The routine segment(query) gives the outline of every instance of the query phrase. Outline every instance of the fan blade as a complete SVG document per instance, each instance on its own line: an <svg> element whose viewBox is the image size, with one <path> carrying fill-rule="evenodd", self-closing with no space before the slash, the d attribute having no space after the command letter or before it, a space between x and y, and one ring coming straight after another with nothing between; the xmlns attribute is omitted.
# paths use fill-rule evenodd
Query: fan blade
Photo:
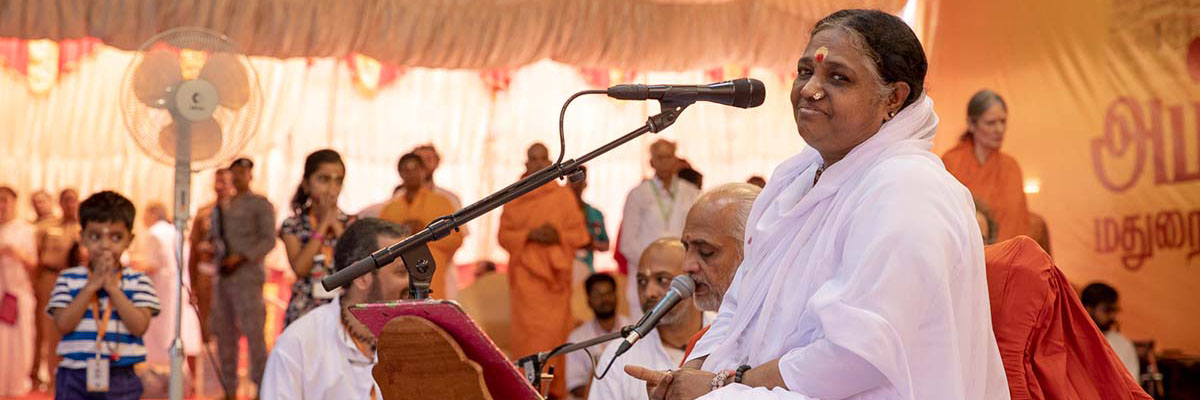
<svg viewBox="0 0 1200 400"><path fill-rule="evenodd" d="M201 70L199 75L199 79L207 80L217 88L219 99L219 104L230 109L239 109L247 103L250 97L249 78L246 70L239 59L239 55L231 53L215 53L210 55L207 62Z"/></svg>
<svg viewBox="0 0 1200 400"><path fill-rule="evenodd" d="M223 135L221 125L214 119L210 118L202 121L191 123L191 162L203 161L217 155L222 146ZM176 142L178 138L178 133L176 129L176 123L171 123L162 129L159 134L159 147L172 158L176 158Z"/></svg>
<svg viewBox="0 0 1200 400"><path fill-rule="evenodd" d="M160 49L147 53L133 73L133 89L136 96L140 101L148 106L158 108L165 107L165 99L171 87L182 80L179 63L175 54L169 51Z"/></svg>

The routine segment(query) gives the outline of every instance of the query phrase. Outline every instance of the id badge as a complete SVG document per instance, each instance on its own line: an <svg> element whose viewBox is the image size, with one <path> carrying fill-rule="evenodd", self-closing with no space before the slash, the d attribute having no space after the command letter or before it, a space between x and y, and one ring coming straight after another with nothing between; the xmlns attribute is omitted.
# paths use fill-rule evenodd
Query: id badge
<svg viewBox="0 0 1200 400"><path fill-rule="evenodd" d="M89 358L87 361L86 375L87 373L86 386L87 392L108 392L110 380L110 366L108 358Z"/></svg>

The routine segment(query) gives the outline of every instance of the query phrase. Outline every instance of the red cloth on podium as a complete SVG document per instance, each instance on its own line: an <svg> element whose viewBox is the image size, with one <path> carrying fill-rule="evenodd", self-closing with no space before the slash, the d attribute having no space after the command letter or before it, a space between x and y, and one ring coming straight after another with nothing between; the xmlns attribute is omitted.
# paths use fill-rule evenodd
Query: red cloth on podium
<svg viewBox="0 0 1200 400"><path fill-rule="evenodd" d="M985 252L993 327L1005 369L1012 400L1030 399L1151 399L1129 374L1092 321L1067 280L1051 259L1032 238L1024 236L1017 237L986 248Z"/></svg>

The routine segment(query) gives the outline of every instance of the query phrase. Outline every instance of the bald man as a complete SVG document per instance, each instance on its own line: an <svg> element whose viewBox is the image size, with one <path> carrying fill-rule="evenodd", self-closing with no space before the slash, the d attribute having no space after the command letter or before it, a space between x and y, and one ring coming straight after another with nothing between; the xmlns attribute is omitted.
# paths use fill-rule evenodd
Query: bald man
<svg viewBox="0 0 1200 400"><path fill-rule="evenodd" d="M590 238L582 213L571 190L555 182L550 182L506 204L501 215L499 231L499 243L509 254L509 277L512 311L511 316L512 354L517 357L550 350L566 341L572 326L570 305L572 270L576 250L589 242ZM547 148L538 142L527 149L526 176L551 165ZM560 372L551 384L550 394L557 398L565 398L567 393L565 379ZM563 371L563 357L556 357L549 362L558 371Z"/></svg>
<svg viewBox="0 0 1200 400"><path fill-rule="evenodd" d="M682 240L686 250L682 270L694 280L696 288L692 298L697 308L707 312L715 312L719 309L725 293L729 288L744 256L744 241L745 225L755 200L761 192L761 188L750 183L727 183L702 193L688 212ZM656 370L631 368L629 372L640 380L655 382L663 376ZM684 357L708 329L707 325L690 338ZM645 389L652 390L656 386L650 383Z"/></svg>
<svg viewBox="0 0 1200 400"><path fill-rule="evenodd" d="M610 373L603 379L593 380L589 396L591 400L647 399L647 392L645 384L625 373L626 366L662 370L678 367L684 358L684 349L691 337L707 322L702 313L692 302L680 302L664 316L653 330L613 362ZM674 277L683 273L683 267L686 251L682 242L677 238L660 238L649 245L640 257L636 280L639 302L644 309L649 309L659 302L668 291ZM618 346L607 346L597 365L598 373L602 373L614 356Z"/></svg>
<svg viewBox="0 0 1200 400"><path fill-rule="evenodd" d="M686 251L683 269L694 281L697 286L692 299L700 310L714 312L718 310L725 293L730 286L736 271L743 259L745 225L754 201L762 190L758 186L746 183L730 183L722 185L702 194L688 212L682 238Z"/></svg>
<svg viewBox="0 0 1200 400"><path fill-rule="evenodd" d="M699 189L691 183L678 178L677 174L681 167L680 161L676 154L676 146L672 141L658 140L651 145L650 150L651 155L650 164L655 173L652 178L644 180L627 194L621 225L617 251L628 261L628 278L625 290L625 296L630 305L630 316L641 316L642 312L637 301L637 289L632 278L637 276L638 261L644 250L651 242L663 237L681 237L687 211L699 194Z"/></svg>

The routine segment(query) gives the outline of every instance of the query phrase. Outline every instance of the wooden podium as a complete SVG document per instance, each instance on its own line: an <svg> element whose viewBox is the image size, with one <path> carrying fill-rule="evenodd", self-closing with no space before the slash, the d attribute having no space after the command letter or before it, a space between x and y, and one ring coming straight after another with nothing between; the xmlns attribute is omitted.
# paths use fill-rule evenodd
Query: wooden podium
<svg viewBox="0 0 1200 400"><path fill-rule="evenodd" d="M379 362L373 370L373 375L380 386L384 400L411 399L415 400L438 399L490 400L495 399L543 399L499 349L462 310L455 302L441 300L405 301L351 306L350 311L379 338L377 351Z"/></svg>

